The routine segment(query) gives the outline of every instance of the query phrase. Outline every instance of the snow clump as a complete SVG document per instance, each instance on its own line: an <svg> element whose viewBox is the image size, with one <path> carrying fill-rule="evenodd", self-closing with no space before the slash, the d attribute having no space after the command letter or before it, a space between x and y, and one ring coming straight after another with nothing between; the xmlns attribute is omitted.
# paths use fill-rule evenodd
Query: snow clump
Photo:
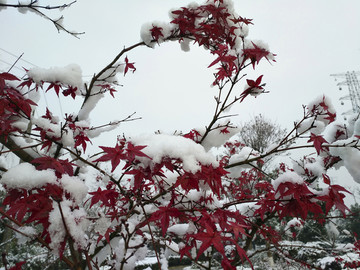
<svg viewBox="0 0 360 270"><path fill-rule="evenodd" d="M39 171L32 165L28 163L20 163L20 164L10 169L1 176L0 183L4 185L8 188L19 189L26 189L28 190L41 187L47 184L55 184L57 179L53 170L48 169Z"/></svg>
<svg viewBox="0 0 360 270"><path fill-rule="evenodd" d="M71 64L64 67L52 67L48 69L42 68L38 68L38 67L30 69L26 74L35 81L35 83L39 84L43 81L50 82L54 83L59 82L73 86L74 87L81 88L83 83L82 78L82 71L79 65L75 64Z"/></svg>

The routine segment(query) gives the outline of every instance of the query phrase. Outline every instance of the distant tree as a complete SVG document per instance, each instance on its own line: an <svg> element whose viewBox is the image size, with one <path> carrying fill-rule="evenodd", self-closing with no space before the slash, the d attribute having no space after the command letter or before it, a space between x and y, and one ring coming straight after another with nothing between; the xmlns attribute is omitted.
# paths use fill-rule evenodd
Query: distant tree
<svg viewBox="0 0 360 270"><path fill-rule="evenodd" d="M263 42L248 39L248 29L253 20L237 15L230 0L210 0L201 5L195 3L171 11L169 23L154 22L142 26L141 41L119 51L112 61L87 82L83 82L81 68L76 64L48 69L36 68L28 70L22 80L9 71L0 73L0 142L3 146L0 157L10 152L21 161L15 165L1 166L0 184L4 187L5 195L0 206L1 224L16 232L21 240L31 245L36 244L52 253L69 269L133 269L146 258L151 246L155 254L157 267L167 269L170 255L187 258L202 269L234 269L238 266L257 267L255 257L270 251L275 254L282 270L285 263L321 269L322 259L311 260L288 251L298 247L296 241L289 241L279 224L290 230L307 220L329 224L329 235L335 235L332 212L334 208L339 210L343 219L350 212L344 203L346 189L333 183L327 173L328 168L344 165L358 182L360 156L359 131L360 120L355 116L348 125L335 123L336 113L328 98L321 95L305 106L303 116L282 139L276 137L268 141L260 131L259 144L247 147L239 142L227 141L239 131L228 112L230 108L264 92L263 75L246 79L247 68L255 69L261 60L274 61L274 56ZM118 81L136 70L135 62L127 54L140 46L153 48L167 41L177 41L185 51L192 42L204 48L215 57L208 66L215 68L213 86L216 90L214 110L207 125L181 133L128 136L117 136L107 145L97 145L94 139L126 122L135 120L134 115L126 113L122 120L112 120L107 112L103 112L104 124L94 125L92 121L99 101L106 96L118 97ZM298 169L281 163L271 181L265 181L263 172L258 165L271 156L300 149L313 149L316 158L304 159ZM342 249L332 249L331 258L345 269L360 265L360 243L355 237L354 244ZM62 115L55 115L53 105L44 109L36 103L43 97L40 89L63 96L72 107ZM32 259L8 260L6 253L1 260L5 269L18 270ZM227 148L226 154L217 160L212 150L223 145ZM255 238L262 238L267 245L255 250L252 244ZM314 252L317 247L301 245L302 251ZM300 138L306 138L305 142L290 146ZM265 151L265 143L270 144L274 140L275 144ZM313 189L321 181L323 188ZM179 81L188 79L179 74ZM351 251L354 256L345 257ZM271 126L264 129L269 133Z"/></svg>
<svg viewBox="0 0 360 270"><path fill-rule="evenodd" d="M264 153L271 145L275 144L279 144L285 137L287 133L286 129L272 121L261 114L254 116L251 120L240 125L239 130L239 134L240 142L244 143L244 145L248 146L260 153Z"/></svg>

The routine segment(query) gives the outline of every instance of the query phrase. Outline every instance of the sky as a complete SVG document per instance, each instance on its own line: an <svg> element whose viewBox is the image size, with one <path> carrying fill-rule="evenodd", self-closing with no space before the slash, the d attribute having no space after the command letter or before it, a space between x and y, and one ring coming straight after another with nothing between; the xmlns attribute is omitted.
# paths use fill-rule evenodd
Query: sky
<svg viewBox="0 0 360 270"><path fill-rule="evenodd" d="M347 94L345 86L341 92L336 81L329 75L353 71L360 71L360 36L357 32L360 28L360 0L304 0L300 1L278 0L234 0L237 13L241 16L253 19L248 38L267 42L271 51L277 55L275 63L262 62L255 71L250 68L247 72L249 79L255 79L262 74L268 93L255 98L250 97L233 109L232 113L239 114L234 119L234 123L241 123L260 113L288 129L292 128L293 122L301 119L303 112L302 106L320 95L329 95L339 113L352 109L350 102L340 105L339 98ZM193 1L179 0L128 0L79 0L64 12L47 12L53 18L64 15L64 26L71 30L85 33L78 39L63 32L58 33L52 23L32 13L21 14L17 10L9 8L0 11L0 70L6 70L10 66L2 61L12 63L16 60L11 54L19 56L24 53L22 59L15 66L29 68L33 65L46 68L74 63L81 65L85 81L89 81L92 75L100 70L112 60L122 48L137 43L140 39L140 29L142 24L154 21L169 21L168 13L170 9L184 6ZM154 49L142 47L128 53L129 60L136 63L136 73L118 77L123 87L119 87L116 99L108 98L102 101L93 115L95 124L123 118L134 112L143 120L124 124L117 132L121 134L151 133L157 130L172 132L176 130L187 132L193 128L205 126L210 122L215 106L213 97L216 93L216 88L209 87L213 80L212 73L207 67L213 60L213 56L203 49L192 46L190 52L182 52L177 42L162 44ZM68 101L55 102L50 98L51 106L66 110ZM114 134L108 134L106 140L111 144L115 141ZM239 84L239 91L243 90L243 84ZM66 2L55 0L53 4ZM14 72L21 74L15 67ZM8 0L9 4L17 1Z"/></svg>

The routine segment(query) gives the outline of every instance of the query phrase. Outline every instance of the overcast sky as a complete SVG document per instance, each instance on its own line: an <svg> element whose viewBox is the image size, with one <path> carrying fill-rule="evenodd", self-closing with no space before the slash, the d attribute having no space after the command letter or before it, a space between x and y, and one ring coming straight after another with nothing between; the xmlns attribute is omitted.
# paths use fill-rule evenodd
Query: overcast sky
<svg viewBox="0 0 360 270"><path fill-rule="evenodd" d="M253 115L262 113L286 127L291 127L293 121L301 117L302 104L323 93L330 96L338 109L342 109L338 100L342 94L330 74L360 69L360 36L357 32L360 28L360 0L315 0L292 1L284 0L235 0L235 6L239 15L253 19L254 24L250 28L249 39L260 39L269 44L273 53L277 54L276 63L270 64L264 61L255 72L249 71L255 77L264 74L264 80L270 93L256 98L249 98L235 110L240 114L236 121L246 120ZM85 76L89 76L101 69L125 46L132 45L140 40L139 35L141 24L155 20L168 21L168 9L186 5L192 1L136 0L129 1L119 0L79 0L73 6L63 12L65 18L64 23L69 29L86 33L77 39L63 32L59 34L51 23L29 12L25 16L10 8L0 11L0 47L16 55L24 54L23 59L41 67L62 66L72 63L80 64ZM210 71L206 68L213 58L209 53L194 46L188 54L180 50L178 44L165 44L154 50L143 47L127 54L130 60L136 62L137 72L120 79L124 87L120 89L119 100L115 100L116 108L112 113L121 115L137 111L138 115L144 117L141 129L187 129L206 124L214 107L213 97L216 90L209 87L213 79ZM14 59L0 49L0 58L11 63ZM28 63L20 62L18 66L32 67ZM2 61L1 66L4 70L6 65ZM106 100L106 109L110 106ZM56 17L59 13L50 14Z"/></svg>
<svg viewBox="0 0 360 270"><path fill-rule="evenodd" d="M255 72L249 69L250 78L254 79L263 74L269 93L255 98L250 97L233 110L240 115L233 120L236 122L247 121L250 117L260 113L290 129L294 121L302 118L302 105L322 94L328 95L340 112L351 109L349 101L342 108L338 99L347 93L346 87L341 93L330 74L355 70L359 70L360 56L360 0L304 0L300 1L280 0L234 0L238 15L253 19L254 25L250 26L249 38L266 42L273 53L277 54L276 63L270 64L264 61ZM83 70L84 80L90 80L90 76L103 68L124 47L139 42L141 24L155 20L168 21L168 9L184 6L193 1L165 0L102 0L79 0L74 5L62 13L65 17L64 24L68 29L86 33L77 39L63 32L58 33L53 25L39 16L31 13L24 15L11 8L0 11L0 60L11 63L16 59L2 50L18 55L24 53L23 59L40 67L63 66L72 63L78 63ZM94 114L99 122L122 118L136 111L144 120L124 125L118 133L152 132L159 129L167 131L181 130L185 132L191 129L209 124L215 104L213 98L217 89L209 87L213 78L207 67L213 58L208 52L193 46L189 53L182 52L177 43L168 43L154 49L143 47L128 53L129 60L135 63L137 71L124 77L120 76L120 82L125 86L120 88L117 99L105 99ZM20 61L17 66L32 67L26 62ZM0 61L0 69L6 70L8 66ZM55 17L60 15L55 12L49 14ZM243 83L238 88L243 91Z"/></svg>

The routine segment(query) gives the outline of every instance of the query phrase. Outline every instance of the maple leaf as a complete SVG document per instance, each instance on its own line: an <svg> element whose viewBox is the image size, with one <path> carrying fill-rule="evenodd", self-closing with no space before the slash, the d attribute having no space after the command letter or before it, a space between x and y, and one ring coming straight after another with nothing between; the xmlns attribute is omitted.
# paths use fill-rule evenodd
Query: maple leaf
<svg viewBox="0 0 360 270"><path fill-rule="evenodd" d="M5 72L4 73L0 73L0 89L4 89L6 85L5 82L5 80L21 80L19 79L15 76L12 74Z"/></svg>
<svg viewBox="0 0 360 270"><path fill-rule="evenodd" d="M229 225L230 227L233 233L234 233L235 239L237 239L242 235L247 235L244 228L248 227L246 226L238 223L232 222L230 220Z"/></svg>
<svg viewBox="0 0 360 270"><path fill-rule="evenodd" d="M186 134L182 137L190 139L196 142L199 142L201 137L203 136L197 131L198 130L193 129L188 133Z"/></svg>
<svg viewBox="0 0 360 270"><path fill-rule="evenodd" d="M53 123L55 124L58 122L53 121L54 117L53 119L53 115L47 107L46 106L46 111L45 115L41 116L42 118L50 120L52 124Z"/></svg>
<svg viewBox="0 0 360 270"><path fill-rule="evenodd" d="M118 200L119 194L118 192L112 189L108 189L102 190L99 186L98 189L94 192L89 192L90 195L92 195L90 207L91 207L98 202L102 202L101 207L103 206L110 207L114 206Z"/></svg>
<svg viewBox="0 0 360 270"><path fill-rule="evenodd" d="M20 82L20 79L15 76L14 75L10 73L4 72L5 73L0 73L0 80L19 80Z"/></svg>
<svg viewBox="0 0 360 270"><path fill-rule="evenodd" d="M145 157L150 159L152 158L142 152L141 150L147 147L145 146L139 146L141 145L136 146L134 145L130 142L127 143L126 151L128 158L128 159L131 163L135 158L136 156L141 157Z"/></svg>
<svg viewBox="0 0 360 270"><path fill-rule="evenodd" d="M229 19L235 23L243 23L247 25L252 24L253 24L252 21L254 19L250 19L244 18L240 16L237 18L234 17L233 19Z"/></svg>
<svg viewBox="0 0 360 270"><path fill-rule="evenodd" d="M21 223L26 214L28 209L29 204L28 199L28 195L26 191L24 190L17 190L11 189L13 190L8 191L8 195L3 201L3 205L7 205L10 207L9 208L6 213L10 216L17 219Z"/></svg>
<svg viewBox="0 0 360 270"><path fill-rule="evenodd" d="M240 98L241 98L240 102L242 102L250 93L250 95L254 93L255 91L256 93L260 90L261 90L265 89L262 87L265 86L265 83L261 84L262 79L263 75L260 75L255 81L253 80L247 79L247 83L248 87L241 93Z"/></svg>
<svg viewBox="0 0 360 270"><path fill-rule="evenodd" d="M259 47L255 44L252 42L254 48L250 48L246 49L243 50L243 55L241 55L245 57L245 59L250 59L254 70L255 68L255 64L259 64L260 60L265 57L269 62L268 58L267 58L270 53L270 52L265 49Z"/></svg>
<svg viewBox="0 0 360 270"><path fill-rule="evenodd" d="M286 216L295 216L293 217L301 216L304 220L307 218L308 212L312 212L316 217L323 213L321 207L313 199L315 195L308 188L305 183L301 184L289 182L284 182L279 185L276 191L280 193L280 198L284 198L287 202L281 206L277 205L277 210L281 219Z"/></svg>
<svg viewBox="0 0 360 270"><path fill-rule="evenodd" d="M329 108L326 102L325 101L325 96L323 96L322 102L318 104L323 108L324 111L328 111Z"/></svg>
<svg viewBox="0 0 360 270"><path fill-rule="evenodd" d="M106 154L94 161L96 162L100 162L109 161L110 159L112 167L112 171L110 172L113 172L119 164L121 159L122 160L123 160L127 158L127 157L124 152L123 146L117 143L115 147L108 147L100 146L100 147Z"/></svg>
<svg viewBox="0 0 360 270"><path fill-rule="evenodd" d="M229 132L228 127L226 127L220 130L221 135L222 134L226 134L230 133L230 130Z"/></svg>
<svg viewBox="0 0 360 270"><path fill-rule="evenodd" d="M330 113L328 110L327 115L328 116L324 118L330 122L328 123L331 123L335 121L336 119L336 113Z"/></svg>
<svg viewBox="0 0 360 270"><path fill-rule="evenodd" d="M109 245L110 245L110 235L112 232L116 232L115 231L113 228L109 227L105 233L104 235L99 234L99 236L97 240L97 244L99 244L99 243L104 236L106 240Z"/></svg>
<svg viewBox="0 0 360 270"><path fill-rule="evenodd" d="M229 173L220 166L215 168L211 165L203 165L202 164L201 171L197 173L200 174L198 178L204 180L204 182L208 184L212 191L219 197L220 197L220 191L222 188L222 177Z"/></svg>
<svg viewBox="0 0 360 270"><path fill-rule="evenodd" d="M75 143L74 147L80 146L81 145L85 153L86 150L87 142L90 142L91 143L90 139L88 137L84 132L80 132L79 134L74 137L75 141Z"/></svg>
<svg viewBox="0 0 360 270"><path fill-rule="evenodd" d="M49 156L47 156L43 157L37 158L32 161L33 164L36 164L36 169L39 170L43 170L52 169L54 170L61 175L65 173L65 171L63 167L60 162L56 159Z"/></svg>
<svg viewBox="0 0 360 270"><path fill-rule="evenodd" d="M180 259L182 259L184 255L188 257L188 258L192 258L191 251L191 249L194 247L191 245L185 245L184 247L180 249L179 253L180 255Z"/></svg>
<svg viewBox="0 0 360 270"><path fill-rule="evenodd" d="M23 261L16 263L15 266L12 267L7 270L22 270L22 265L26 264L26 261Z"/></svg>
<svg viewBox="0 0 360 270"><path fill-rule="evenodd" d="M187 172L183 173L185 174L179 176L177 179L175 186L176 187L180 185L187 192L193 189L197 189L195 190L199 191L199 180L194 174Z"/></svg>
<svg viewBox="0 0 360 270"><path fill-rule="evenodd" d="M25 99L23 95L16 89L12 88L7 88L6 90L5 99L7 99L6 110L14 113L18 115L19 115L21 110L29 119L31 116L32 109L31 106L32 105L36 106L36 103L29 99Z"/></svg>
<svg viewBox="0 0 360 270"><path fill-rule="evenodd" d="M116 92L118 91L111 86L113 85L108 84L105 84L101 85L97 85L95 86L99 86L103 89L101 90L108 90L113 98L115 98L114 93L115 92Z"/></svg>
<svg viewBox="0 0 360 270"><path fill-rule="evenodd" d="M31 78L27 78L29 79L26 79L21 83L17 86L21 88L21 89L26 86L26 87L30 88L31 86L34 82Z"/></svg>
<svg viewBox="0 0 360 270"><path fill-rule="evenodd" d="M218 231L214 231L214 230L210 225L206 223L205 226L206 231L191 235L194 239L201 241L202 243L198 251L197 260L200 256L200 255L204 253L210 246L214 246L217 251L221 253L226 258L225 253L224 246L222 242L224 238Z"/></svg>
<svg viewBox="0 0 360 270"><path fill-rule="evenodd" d="M130 68L133 72L134 73L136 69L134 65L134 61L133 63L129 63L128 57L126 55L125 60L125 64L124 75L124 77Z"/></svg>
<svg viewBox="0 0 360 270"><path fill-rule="evenodd" d="M67 174L70 176L74 175L73 174L73 166L77 166L77 165L68 161L68 159L65 160L61 159L56 159L52 157L48 156L38 158L34 159L31 163L35 164L37 170L44 170L51 169L55 170L55 172L56 176L60 178L62 174Z"/></svg>
<svg viewBox="0 0 360 270"><path fill-rule="evenodd" d="M329 186L328 195L317 197L318 199L326 202L326 213L328 213L331 209L334 206L341 211L345 218L346 212L346 210L350 211L348 207L345 205L344 200L345 196L342 192L346 192L350 194L352 194L350 192L343 187L339 185L331 185Z"/></svg>
<svg viewBox="0 0 360 270"><path fill-rule="evenodd" d="M330 185L330 179L328 175L324 174L322 174L324 183L328 185Z"/></svg>
<svg viewBox="0 0 360 270"><path fill-rule="evenodd" d="M327 147L325 147L321 146L325 143L328 143L323 137L322 135L316 135L312 133L311 132L310 140L309 138L308 142L314 142L314 144L313 144L316 150L318 155L319 155L321 151L328 150L330 149Z"/></svg>
<svg viewBox="0 0 360 270"><path fill-rule="evenodd" d="M62 91L62 92L64 96L69 96L70 94L73 99L75 99L76 95L77 87L75 87L69 86L68 88Z"/></svg>
<svg viewBox="0 0 360 270"><path fill-rule="evenodd" d="M55 91L58 97L59 97L59 93L61 88L62 90L62 87L59 83L58 85L58 82L54 82L56 83L50 83L50 84L46 91L47 92L52 88L54 88Z"/></svg>
<svg viewBox="0 0 360 270"><path fill-rule="evenodd" d="M152 36L154 40L158 41L161 35L163 38L164 36L162 32L163 28L159 27L153 25L153 28L150 29L151 35Z"/></svg>
<svg viewBox="0 0 360 270"><path fill-rule="evenodd" d="M149 221L159 221L161 225L161 228L163 236L164 236L169 226L171 216L172 217L177 218L183 215L182 214L177 208L172 207L172 202L170 202L168 206L164 207L159 207L159 209L151 215Z"/></svg>
<svg viewBox="0 0 360 270"><path fill-rule="evenodd" d="M142 190L140 189L144 187L144 180L150 180L150 182L153 182L152 178L153 174L153 171L148 167L146 168L141 168L135 169L125 172L125 174L129 174L134 176L133 191L135 192L139 192ZM161 171L162 170L158 171L161 175Z"/></svg>

